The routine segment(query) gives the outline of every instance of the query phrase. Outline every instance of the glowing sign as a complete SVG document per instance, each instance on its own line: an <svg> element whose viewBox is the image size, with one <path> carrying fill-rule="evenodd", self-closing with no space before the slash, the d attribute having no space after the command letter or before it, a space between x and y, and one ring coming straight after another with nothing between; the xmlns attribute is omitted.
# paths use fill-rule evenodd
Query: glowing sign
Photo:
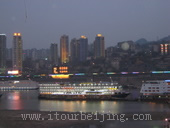
<svg viewBox="0 0 170 128"><path fill-rule="evenodd" d="M170 71L164 71L164 73L170 73Z"/></svg>
<svg viewBox="0 0 170 128"><path fill-rule="evenodd" d="M107 72L108 75L113 74L117 74L114 72Z"/></svg>
<svg viewBox="0 0 170 128"><path fill-rule="evenodd" d="M128 74L128 72L121 72L121 74Z"/></svg>
<svg viewBox="0 0 170 128"><path fill-rule="evenodd" d="M132 74L139 74L139 72L132 72Z"/></svg>
<svg viewBox="0 0 170 128"><path fill-rule="evenodd" d="M53 73L55 74L59 74L62 73L60 74L67 73L68 73L68 67L66 66L62 66L60 67L53 67Z"/></svg>
<svg viewBox="0 0 170 128"><path fill-rule="evenodd" d="M74 74L77 75L85 75L85 73L76 73L78 74Z"/></svg>
<svg viewBox="0 0 170 128"><path fill-rule="evenodd" d="M165 73L162 71L152 71L153 74L160 73Z"/></svg>
<svg viewBox="0 0 170 128"><path fill-rule="evenodd" d="M65 74L50 74L52 75L48 75L55 79L68 79L69 77L69 75Z"/></svg>
<svg viewBox="0 0 170 128"><path fill-rule="evenodd" d="M19 70L11 70L13 71L8 71L8 74L16 75L19 74Z"/></svg>
<svg viewBox="0 0 170 128"><path fill-rule="evenodd" d="M53 73L58 74L57 67L54 67L53 69Z"/></svg>

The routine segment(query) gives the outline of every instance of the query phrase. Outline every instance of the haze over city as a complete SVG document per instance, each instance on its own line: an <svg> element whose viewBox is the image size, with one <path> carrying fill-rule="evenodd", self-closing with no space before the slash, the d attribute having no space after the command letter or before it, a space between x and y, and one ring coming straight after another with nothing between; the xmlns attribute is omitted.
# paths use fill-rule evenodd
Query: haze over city
<svg viewBox="0 0 170 128"><path fill-rule="evenodd" d="M37 1L29 0L15 0L13 1L1 0L0 9L0 18L1 16L0 25L0 33L4 33L7 34L7 47L12 47L12 37L14 32L18 32L22 33L23 39L23 44L24 48L49 48L51 43L59 43L60 37L64 34L69 35L69 41L73 38L78 38L82 35L88 36L89 43L93 43L95 38L96 34L101 33L105 38L105 43L106 47L115 45L121 41L131 40L135 41L141 38L145 38L150 41L158 39L169 35L170 31L170 27L168 27L170 22L170 17L168 17L170 11L169 4L170 6L170 1L166 0L162 1L163 0L127 0L129 1L121 0L109 0L105 1L101 0L84 0L86 1L78 0L35 0Z"/></svg>

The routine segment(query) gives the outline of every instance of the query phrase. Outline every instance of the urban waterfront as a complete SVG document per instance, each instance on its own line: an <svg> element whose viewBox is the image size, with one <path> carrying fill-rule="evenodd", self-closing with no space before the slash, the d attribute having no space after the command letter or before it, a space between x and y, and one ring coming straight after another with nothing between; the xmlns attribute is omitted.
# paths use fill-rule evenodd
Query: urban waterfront
<svg viewBox="0 0 170 128"><path fill-rule="evenodd" d="M139 1L133 0L124 1L118 0L112 0L108 1L100 0L82 0L59 1L55 0L51 1L43 0L30 1L24 0L18 0L12 1L2 0L0 6L0 70L0 128L64 128L166 128L170 128L170 28L169 30L170 17L168 17L170 10L170 1L152 0L143 0Z"/></svg>
<svg viewBox="0 0 170 128"><path fill-rule="evenodd" d="M38 112L39 111L46 112L50 113L51 111L62 112L96 112L101 113L126 114L147 113L152 115L152 113L169 113L170 111L170 105L150 102L129 101L72 101L52 100L42 100L38 99L38 95L39 91L2 91L3 95L0 100L0 110L14 110L27 111L28 113L34 111ZM159 128L163 127L163 120L137 121L130 120L123 123L122 122L118 122L110 123L112 122L105 123L103 127L108 128L115 127L119 127L117 126L124 128L131 126L135 127L141 124L140 128L148 127ZM99 126L91 124L89 124L89 128L96 128ZM76 125L75 128L77 128Z"/></svg>

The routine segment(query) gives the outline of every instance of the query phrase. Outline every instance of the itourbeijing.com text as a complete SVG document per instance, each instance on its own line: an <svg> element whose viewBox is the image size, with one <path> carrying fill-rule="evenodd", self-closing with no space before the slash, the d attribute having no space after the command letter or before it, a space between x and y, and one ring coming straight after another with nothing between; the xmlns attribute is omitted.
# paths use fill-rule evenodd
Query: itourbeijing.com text
<svg viewBox="0 0 170 128"><path fill-rule="evenodd" d="M76 121L81 120L81 121L85 120L89 121L92 120L101 122L108 121L117 121L124 122L129 120L128 116L125 115L127 114L122 114L102 113L104 114L100 113L100 114L96 112L97 113L85 113L81 112L77 113L61 113L55 112L51 113L52 112L48 113L45 117L44 119L44 114L21 114L22 121L23 120L36 120L38 121L47 120L51 121L56 120L65 120ZM131 118L132 120L137 121L151 121L152 119L152 118L151 114L133 114Z"/></svg>

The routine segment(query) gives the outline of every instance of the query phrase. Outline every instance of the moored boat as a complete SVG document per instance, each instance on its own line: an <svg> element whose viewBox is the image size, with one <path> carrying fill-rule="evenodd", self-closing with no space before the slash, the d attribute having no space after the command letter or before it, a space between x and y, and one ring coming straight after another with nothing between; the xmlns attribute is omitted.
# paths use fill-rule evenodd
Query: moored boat
<svg viewBox="0 0 170 128"><path fill-rule="evenodd" d="M127 97L130 93L129 92L125 92L121 90L121 86L116 85L112 83L91 83L85 84L79 83L81 84L67 84L63 86L64 85L57 84L49 85L51 84L46 85L44 84L40 85L40 91L39 98L45 99L49 99L66 100L114 100L123 99Z"/></svg>
<svg viewBox="0 0 170 128"><path fill-rule="evenodd" d="M150 101L163 102L168 103L170 100L170 80L155 80L151 81L147 81L143 83L140 91L141 95L140 100L145 101Z"/></svg>
<svg viewBox="0 0 170 128"><path fill-rule="evenodd" d="M31 80L17 80L13 81L1 81L0 84L0 90L35 90L39 88L38 83Z"/></svg>

